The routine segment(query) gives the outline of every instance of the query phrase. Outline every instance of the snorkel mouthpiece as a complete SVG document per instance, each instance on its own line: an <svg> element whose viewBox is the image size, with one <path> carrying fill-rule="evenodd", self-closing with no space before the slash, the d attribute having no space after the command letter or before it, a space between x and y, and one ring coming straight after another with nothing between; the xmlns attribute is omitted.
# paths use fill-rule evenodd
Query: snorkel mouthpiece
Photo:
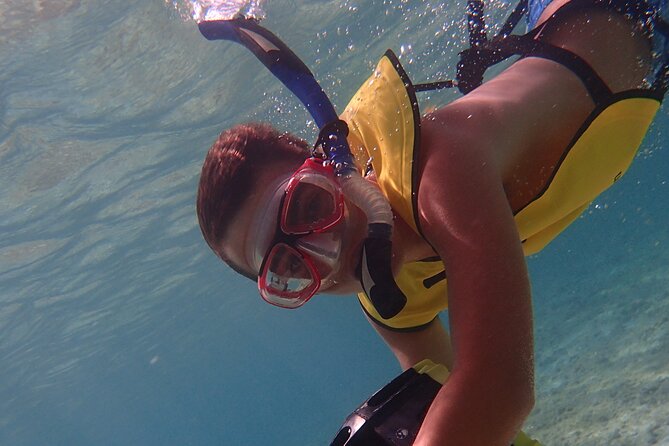
<svg viewBox="0 0 669 446"><path fill-rule="evenodd" d="M209 40L230 40L246 47L299 99L309 112L320 130L313 152L314 157L319 149L333 165L336 174L345 195L368 216L368 233L364 245L360 269L361 282L365 291L381 316L386 319L395 316L406 305L406 298L394 281L391 267L393 218L391 207L384 195L375 185L363 179L356 166L347 141L348 127L345 122L339 119L333 105L308 68L276 35L260 25L258 20L238 15L231 19L202 21L197 24L202 35Z"/></svg>
<svg viewBox="0 0 669 446"><path fill-rule="evenodd" d="M398 314L406 306L407 299L396 284L391 270L393 218L392 210L388 201L379 189L369 182L362 178L354 163L347 141L348 127L344 121L338 119L322 127L314 150L321 148L334 164L344 195L348 197L364 212L368 219L368 232L363 247L361 262L358 266L361 283L365 292L382 318L388 319Z"/></svg>

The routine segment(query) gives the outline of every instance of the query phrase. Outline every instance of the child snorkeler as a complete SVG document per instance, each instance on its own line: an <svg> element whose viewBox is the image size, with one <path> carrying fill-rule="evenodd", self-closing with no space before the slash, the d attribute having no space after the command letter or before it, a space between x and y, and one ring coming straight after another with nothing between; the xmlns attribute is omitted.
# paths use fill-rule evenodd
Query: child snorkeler
<svg viewBox="0 0 669 446"><path fill-rule="evenodd" d="M343 190L330 165L311 157L307 142L260 124L246 124L224 131L210 149L202 169L197 200L198 219L205 239L214 252L239 273L257 281L261 296L271 304L297 309L317 293L340 294L357 293L366 316L406 370L425 358L448 367L450 374L428 410L414 444L420 446L474 445L509 446L533 407L533 323L530 287L524 257L540 250L582 213L594 198L621 177L628 168L660 104L666 88L666 1L540 0L528 2L529 33L522 38L506 35L463 52L459 85L465 96L421 117L412 85L394 54L388 51L367 83L357 92L340 118L348 127L348 142L359 166L368 165L365 181L376 183L390 203L394 218L392 253L393 277L406 302L391 311L379 306L363 254L369 216L358 200ZM480 83L484 69L515 53L522 57L489 81ZM450 333L440 323L438 313L448 307Z"/></svg>

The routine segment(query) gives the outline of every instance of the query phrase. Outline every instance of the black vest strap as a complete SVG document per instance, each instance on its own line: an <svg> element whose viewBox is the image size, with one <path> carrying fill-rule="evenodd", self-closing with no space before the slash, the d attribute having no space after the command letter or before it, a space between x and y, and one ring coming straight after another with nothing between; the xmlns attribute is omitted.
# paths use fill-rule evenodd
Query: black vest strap
<svg viewBox="0 0 669 446"><path fill-rule="evenodd" d="M520 0L520 1L514 10L509 16L501 28L496 37L501 38L505 37L511 34L519 22L527 11L528 5L528 0Z"/></svg>
<svg viewBox="0 0 669 446"><path fill-rule="evenodd" d="M414 90L415 92L432 91L447 88L451 88L455 86L453 80L445 80L443 81L438 81L434 82L413 84Z"/></svg>
<svg viewBox="0 0 669 446"><path fill-rule="evenodd" d="M476 46L482 44L487 41L487 37L485 29L485 24L483 16L484 12L484 4L483 0L467 0L467 15L469 35L469 40L470 46Z"/></svg>

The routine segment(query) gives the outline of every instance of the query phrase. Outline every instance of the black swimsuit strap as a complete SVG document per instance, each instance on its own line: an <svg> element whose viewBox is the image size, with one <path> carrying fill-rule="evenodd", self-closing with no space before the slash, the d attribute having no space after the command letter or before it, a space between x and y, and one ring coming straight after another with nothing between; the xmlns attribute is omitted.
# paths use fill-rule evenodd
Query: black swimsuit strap
<svg viewBox="0 0 669 446"><path fill-rule="evenodd" d="M647 0L573 0L563 5L555 12L551 18L587 7L593 7L602 8L620 13L639 22L647 31L652 32L653 21L657 19L657 12L650 4Z"/></svg>
<svg viewBox="0 0 669 446"><path fill-rule="evenodd" d="M544 23L548 23L551 20L559 19L565 15L586 7L598 7L619 13L637 22L650 39L654 39L659 34L669 41L669 24L660 16L660 12L647 0L571 0L570 2L562 6ZM650 90L660 98L664 97L669 85L669 55L665 54L663 62L654 74L654 80ZM536 33L536 29L529 33Z"/></svg>
<svg viewBox="0 0 669 446"><path fill-rule="evenodd" d="M510 35L527 8L527 0L521 0L504 24L496 37L482 42L460 53L461 57L457 69L457 86L464 95L482 84L485 71L492 66L515 55L523 57L539 57L555 61L570 69L580 78L594 101L598 103L612 94L610 88L583 58L565 49L538 40L538 36L543 26L555 20L559 20L566 15L586 7L598 7L608 9L625 15L635 20L651 35L655 32L661 33L669 38L669 25L658 16L658 12L645 0L573 0L561 7L539 27L522 36ZM669 61L657 73L652 89L664 94L669 83ZM478 28L471 23L472 17L482 19L482 11L479 12L480 2L471 2L476 4L477 14L470 15L470 30Z"/></svg>
<svg viewBox="0 0 669 446"><path fill-rule="evenodd" d="M583 58L565 49L545 43L534 38L535 32L521 36L511 35L491 41L477 47L471 48L462 52L457 72L458 87L465 94L477 87L482 83L484 72L490 67L515 55L523 57L538 57L554 61L568 68L580 78L594 102L599 103L612 94L611 90L601 78Z"/></svg>
<svg viewBox="0 0 669 446"><path fill-rule="evenodd" d="M613 93L602 79L584 59L568 50L540 41L538 36L543 26L538 27L524 35L515 35L511 34L527 10L528 0L521 0L502 26L497 35L491 40L486 39L482 0L468 0L468 23L471 47L461 52L457 68L456 81L445 81L419 84L415 84L416 91L426 91L457 86L461 93L466 94L482 84L484 74L488 68L513 56L530 57L539 57L554 61L568 68L579 77L595 102L600 103ZM543 22L544 26L554 20L561 20L563 16L587 7L598 7L608 9L624 15L638 21L650 37L657 32L669 39L669 26L650 5L647 0L573 0L558 9L550 18ZM655 73L655 80L650 90L663 97L669 86L669 60Z"/></svg>

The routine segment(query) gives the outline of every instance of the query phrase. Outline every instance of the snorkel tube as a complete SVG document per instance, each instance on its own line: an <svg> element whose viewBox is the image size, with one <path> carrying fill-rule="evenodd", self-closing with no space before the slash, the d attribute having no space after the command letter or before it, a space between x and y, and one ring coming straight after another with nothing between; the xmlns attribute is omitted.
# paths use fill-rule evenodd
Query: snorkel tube
<svg viewBox="0 0 669 446"><path fill-rule="evenodd" d="M399 313L406 304L406 298L394 281L391 266L392 248L393 214L389 203L380 190L361 176L355 164L347 141L348 127L344 121L340 120L331 102L306 65L275 35L259 24L258 20L238 14L231 19L202 21L197 24L201 33L207 40L230 40L246 47L301 101L313 118L319 129L319 135L311 154L316 157L320 149L333 166L343 191L348 198L364 211L368 219L368 233L364 243L360 268L361 282L366 293L381 316L387 320Z"/></svg>

